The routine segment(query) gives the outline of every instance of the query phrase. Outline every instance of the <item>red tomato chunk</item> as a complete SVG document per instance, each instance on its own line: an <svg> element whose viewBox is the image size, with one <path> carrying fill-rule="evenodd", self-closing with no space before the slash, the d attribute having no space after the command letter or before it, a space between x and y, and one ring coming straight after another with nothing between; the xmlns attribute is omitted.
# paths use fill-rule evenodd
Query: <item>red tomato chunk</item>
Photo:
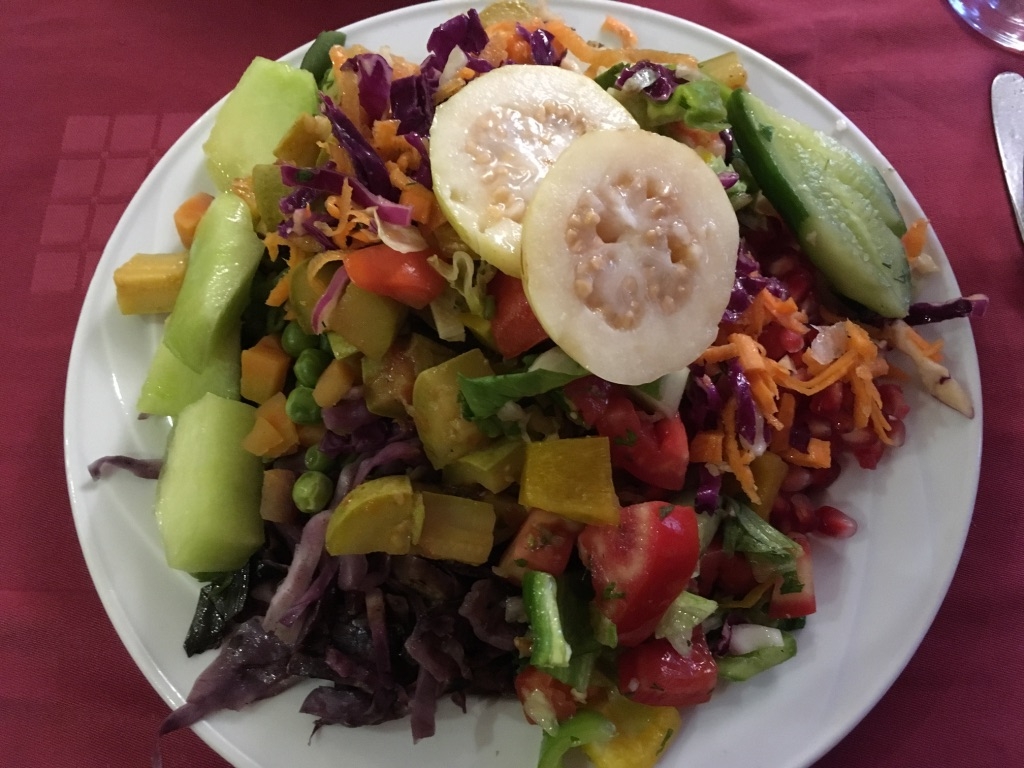
<svg viewBox="0 0 1024 768"><path fill-rule="evenodd" d="M619 526L587 526L580 535L578 545L582 562L590 570L597 608L617 627L619 646L635 646L650 637L666 609L690 581L699 555L697 520L694 508L653 501L622 508Z"/></svg>

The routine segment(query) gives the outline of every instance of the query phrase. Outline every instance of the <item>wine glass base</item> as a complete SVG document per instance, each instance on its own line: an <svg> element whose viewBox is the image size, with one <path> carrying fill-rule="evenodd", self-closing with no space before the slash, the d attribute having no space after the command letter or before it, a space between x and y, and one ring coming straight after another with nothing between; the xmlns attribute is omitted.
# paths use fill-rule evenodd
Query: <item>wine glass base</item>
<svg viewBox="0 0 1024 768"><path fill-rule="evenodd" d="M1020 0L949 0L950 5L956 14L962 18L968 25L980 33L1003 47L1020 52L1024 52L1024 2Z"/></svg>

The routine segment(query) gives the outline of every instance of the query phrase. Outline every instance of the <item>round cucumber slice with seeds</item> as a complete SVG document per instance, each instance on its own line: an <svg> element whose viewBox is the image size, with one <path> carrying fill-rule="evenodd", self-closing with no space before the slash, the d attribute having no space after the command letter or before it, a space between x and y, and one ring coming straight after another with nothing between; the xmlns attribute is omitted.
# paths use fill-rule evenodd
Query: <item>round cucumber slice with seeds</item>
<svg viewBox="0 0 1024 768"><path fill-rule="evenodd" d="M506 65L477 77L437 108L431 130L430 155L434 191L441 209L465 243L481 257L509 275L521 276L520 245L523 215L537 185L560 154L577 136L597 130L636 127L636 122L623 106L587 76L554 66Z"/></svg>
<svg viewBox="0 0 1024 768"><path fill-rule="evenodd" d="M728 101L728 114L737 144L762 191L796 235L807 255L838 293L883 316L893 318L906 316L910 302L910 267L901 239L907 228L893 196L877 169L833 138L784 115L746 91L736 89Z"/></svg>

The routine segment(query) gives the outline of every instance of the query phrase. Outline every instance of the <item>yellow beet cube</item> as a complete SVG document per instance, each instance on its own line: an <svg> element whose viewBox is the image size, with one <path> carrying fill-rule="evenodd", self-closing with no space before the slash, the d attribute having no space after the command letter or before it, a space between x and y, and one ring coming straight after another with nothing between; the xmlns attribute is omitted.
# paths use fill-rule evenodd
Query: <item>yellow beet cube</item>
<svg viewBox="0 0 1024 768"><path fill-rule="evenodd" d="M609 440L605 437L585 437L581 438L549 440L527 444L518 502L525 507L536 507L582 523L618 525L620 505L613 484Z"/></svg>

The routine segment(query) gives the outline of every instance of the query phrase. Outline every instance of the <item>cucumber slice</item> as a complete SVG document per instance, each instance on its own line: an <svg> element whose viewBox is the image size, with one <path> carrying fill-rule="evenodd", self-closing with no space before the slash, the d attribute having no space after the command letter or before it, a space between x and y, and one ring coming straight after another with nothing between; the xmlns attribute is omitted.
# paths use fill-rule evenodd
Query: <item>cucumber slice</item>
<svg viewBox="0 0 1024 768"><path fill-rule="evenodd" d="M274 162L274 148L299 116L304 113L316 114L318 110L317 84L311 72L257 56L246 70L218 112L209 136L203 147L208 173L219 191L229 190L234 178L250 176L254 164Z"/></svg>
<svg viewBox="0 0 1024 768"><path fill-rule="evenodd" d="M236 327L249 296L250 285L263 253L263 246L253 229L252 215L246 203L233 193L225 192L216 197L200 222L191 248L189 263L180 292L165 327L163 342L174 355L195 372L202 372L209 363L228 328Z"/></svg>
<svg viewBox="0 0 1024 768"><path fill-rule="evenodd" d="M157 484L155 515L164 544L167 562L170 567L194 573L226 572L239 569L265 540L260 508L263 469L261 459L245 450L241 443L255 421L255 407L239 402L207 394L181 411L170 437L164 464Z"/></svg>
<svg viewBox="0 0 1024 768"><path fill-rule="evenodd" d="M909 310L911 285L909 263L900 238L907 228L892 194L877 169L834 139L776 111L747 91L735 90L728 102L728 114L737 144L762 191L796 235L806 254L838 293L883 316L893 318L904 317Z"/></svg>

